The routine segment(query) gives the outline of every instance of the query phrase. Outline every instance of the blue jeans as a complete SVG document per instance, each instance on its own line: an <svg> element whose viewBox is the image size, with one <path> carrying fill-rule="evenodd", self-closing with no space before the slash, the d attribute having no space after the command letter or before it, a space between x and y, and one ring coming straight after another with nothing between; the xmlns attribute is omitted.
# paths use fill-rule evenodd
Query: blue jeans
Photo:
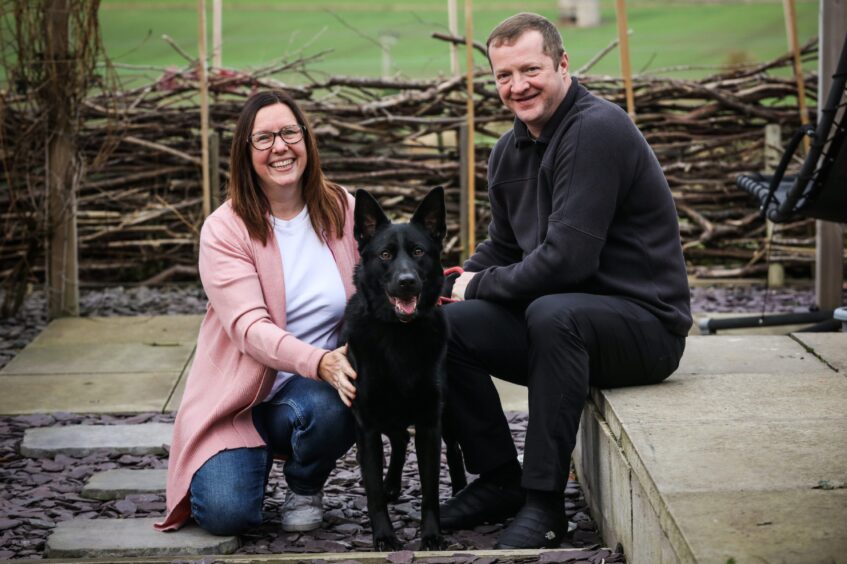
<svg viewBox="0 0 847 564"><path fill-rule="evenodd" d="M210 533L220 535L237 535L261 524L263 498L274 456L287 457L283 471L289 488L300 495L312 495L319 492L339 459L349 450L355 439L354 419L350 410L341 401L336 390L325 382L295 376L284 385L271 400L255 407L252 414L255 427L266 443L267 447L241 448L221 451L205 462L193 477L189 490L192 516L199 526Z"/></svg>

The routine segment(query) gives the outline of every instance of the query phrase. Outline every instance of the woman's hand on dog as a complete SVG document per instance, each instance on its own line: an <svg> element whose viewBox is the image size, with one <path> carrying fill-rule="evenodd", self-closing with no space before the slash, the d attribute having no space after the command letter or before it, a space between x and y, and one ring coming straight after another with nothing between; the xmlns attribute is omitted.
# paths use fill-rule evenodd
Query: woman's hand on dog
<svg viewBox="0 0 847 564"><path fill-rule="evenodd" d="M321 358L318 368L318 374L320 378L328 383L336 389L342 401L347 407L351 407L352 401L356 395L356 389L352 382L358 376L350 364L347 357L347 344L327 353Z"/></svg>

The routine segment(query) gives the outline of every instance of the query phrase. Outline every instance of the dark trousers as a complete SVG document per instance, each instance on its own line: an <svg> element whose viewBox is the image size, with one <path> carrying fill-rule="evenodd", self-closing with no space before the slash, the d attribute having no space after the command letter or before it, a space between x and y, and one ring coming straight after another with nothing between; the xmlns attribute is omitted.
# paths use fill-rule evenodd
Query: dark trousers
<svg viewBox="0 0 847 564"><path fill-rule="evenodd" d="M564 491L581 414L590 386L617 387L658 383L668 377L677 367L684 349L685 338L668 332L655 316L640 306L617 297L573 293L544 296L521 308L479 300L471 300L450 304L444 308L451 334L447 358L447 395L445 423L452 428L463 450L468 471L475 474L484 473L516 457L517 453L497 392L489 375L528 387L529 416L525 445L522 484L524 488L548 491Z"/></svg>

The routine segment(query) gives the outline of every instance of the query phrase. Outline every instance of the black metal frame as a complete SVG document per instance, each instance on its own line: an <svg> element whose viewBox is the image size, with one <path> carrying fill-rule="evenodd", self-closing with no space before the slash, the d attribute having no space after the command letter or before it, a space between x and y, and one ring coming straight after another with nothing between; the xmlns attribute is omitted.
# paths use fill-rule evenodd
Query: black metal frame
<svg viewBox="0 0 847 564"><path fill-rule="evenodd" d="M846 36L826 102L820 111L820 119L817 126L806 125L797 130L788 144L781 160L773 175L752 174L738 176L737 186L759 199L761 216L775 223L782 223L801 217L806 217L837 222L847 222L847 120L847 38ZM803 331L818 331L837 330L841 324L833 319L833 309L796 314L717 319L703 319L699 325L701 334L712 334L722 329L729 329L804 324L814 324ZM786 177L785 172L800 144L807 135L812 139L811 147L798 174Z"/></svg>

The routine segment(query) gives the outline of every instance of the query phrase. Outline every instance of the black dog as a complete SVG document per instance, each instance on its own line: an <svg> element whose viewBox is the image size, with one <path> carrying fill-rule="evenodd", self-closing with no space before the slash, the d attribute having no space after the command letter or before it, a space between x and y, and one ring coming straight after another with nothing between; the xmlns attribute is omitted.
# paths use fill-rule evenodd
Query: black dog
<svg viewBox="0 0 847 564"><path fill-rule="evenodd" d="M392 224L374 198L363 190L357 191L355 201L355 233L361 258L355 272L356 292L348 303L345 315L345 336L349 346L349 357L357 375L357 395L351 406L357 422L357 449L372 527L375 551L389 551L403 548L394 533L386 503L399 495L401 474L408 440L407 426L414 425L422 494L421 550L438 550L445 547L439 526L438 491L441 449L440 421L447 333L446 324L437 303L443 280L440 258L446 227L443 189L439 187L432 190L421 203L408 224ZM388 435L391 446L391 458L384 484L382 478L383 458L382 434Z"/></svg>

